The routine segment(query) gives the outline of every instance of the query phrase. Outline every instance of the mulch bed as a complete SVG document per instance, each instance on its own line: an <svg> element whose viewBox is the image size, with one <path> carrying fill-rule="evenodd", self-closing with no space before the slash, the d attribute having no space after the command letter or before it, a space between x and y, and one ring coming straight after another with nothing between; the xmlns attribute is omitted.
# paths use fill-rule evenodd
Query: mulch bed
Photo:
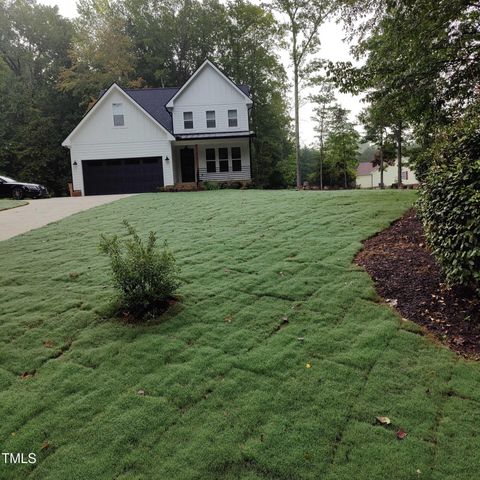
<svg viewBox="0 0 480 480"><path fill-rule="evenodd" d="M480 298L474 295L450 289L443 284L440 268L427 248L422 226L414 210L410 210L405 216L377 235L365 241L364 248L355 259L356 264L364 267L374 280L378 292L387 302L398 310L402 317L411 320L424 327L452 349L467 357L480 359Z"/></svg>

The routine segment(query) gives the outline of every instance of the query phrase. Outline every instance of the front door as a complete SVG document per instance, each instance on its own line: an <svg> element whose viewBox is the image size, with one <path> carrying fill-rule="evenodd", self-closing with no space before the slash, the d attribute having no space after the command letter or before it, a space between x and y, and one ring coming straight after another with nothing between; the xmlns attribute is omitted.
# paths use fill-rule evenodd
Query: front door
<svg viewBox="0 0 480 480"><path fill-rule="evenodd" d="M186 183L187 182L195 182L195 167L194 150L190 148L184 148L180 150L181 166L181 170L182 182Z"/></svg>

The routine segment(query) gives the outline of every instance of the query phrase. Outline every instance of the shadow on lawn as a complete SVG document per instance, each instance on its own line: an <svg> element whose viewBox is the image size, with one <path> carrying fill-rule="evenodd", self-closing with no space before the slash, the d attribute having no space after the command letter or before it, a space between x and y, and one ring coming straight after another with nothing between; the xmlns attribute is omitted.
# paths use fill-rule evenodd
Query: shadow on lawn
<svg viewBox="0 0 480 480"><path fill-rule="evenodd" d="M177 315L183 310L182 299L178 294L158 301L152 305L150 305L142 312L137 311L134 313L125 308L121 301L116 299L111 302L103 309L97 312L100 317L104 320L116 320L126 325L134 326L137 325L141 326L158 325Z"/></svg>

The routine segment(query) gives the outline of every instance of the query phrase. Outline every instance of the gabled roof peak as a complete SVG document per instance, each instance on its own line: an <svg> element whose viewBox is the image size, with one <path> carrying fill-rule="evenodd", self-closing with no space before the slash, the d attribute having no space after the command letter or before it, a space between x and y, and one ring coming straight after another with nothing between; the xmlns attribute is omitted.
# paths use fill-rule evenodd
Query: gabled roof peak
<svg viewBox="0 0 480 480"><path fill-rule="evenodd" d="M225 74L212 62L210 60L206 59L202 64L190 77L178 91L169 101L166 106L168 109L172 109L174 105L175 98L179 96L193 81L205 68L210 67L216 72L224 79L232 85L239 93L245 97L248 105L253 103L251 99L245 91L236 84Z"/></svg>
<svg viewBox="0 0 480 480"><path fill-rule="evenodd" d="M174 138L168 128L166 128L160 120L137 101L132 93L125 90L115 82L104 92L95 103L86 113L82 119L62 143L62 146L69 147L71 144L71 138L74 134L85 122L104 100L111 91L116 90L122 94L156 124L167 134L167 138L173 140ZM173 92L169 93L171 97ZM170 117L166 111L164 112ZM164 102L163 104L163 110L164 108Z"/></svg>

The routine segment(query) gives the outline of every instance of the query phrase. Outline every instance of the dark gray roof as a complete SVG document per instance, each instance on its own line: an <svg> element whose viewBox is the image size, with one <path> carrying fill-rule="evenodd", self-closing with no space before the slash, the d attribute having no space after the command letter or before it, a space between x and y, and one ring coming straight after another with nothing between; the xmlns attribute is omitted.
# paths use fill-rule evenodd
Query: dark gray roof
<svg viewBox="0 0 480 480"><path fill-rule="evenodd" d="M173 133L172 118L171 113L167 110L166 105L169 101L180 89L180 87L168 87L166 88L156 88L134 89L122 88L126 93L158 122L170 132ZM246 85L237 85L242 92L248 96L250 96L250 88ZM106 92L102 91L100 97Z"/></svg>
<svg viewBox="0 0 480 480"><path fill-rule="evenodd" d="M145 110L158 122L169 131L173 132L172 121L172 117L170 113L166 108L166 105L171 98L178 92L179 88L174 87L172 88L157 88L135 89L123 89L127 94Z"/></svg>

